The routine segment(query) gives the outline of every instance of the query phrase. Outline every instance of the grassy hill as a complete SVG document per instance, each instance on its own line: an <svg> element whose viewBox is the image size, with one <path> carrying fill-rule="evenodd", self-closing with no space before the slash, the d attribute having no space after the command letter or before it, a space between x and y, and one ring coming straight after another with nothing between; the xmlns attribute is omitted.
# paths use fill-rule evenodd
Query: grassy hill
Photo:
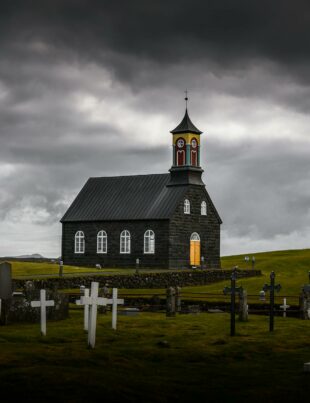
<svg viewBox="0 0 310 403"><path fill-rule="evenodd" d="M278 303L284 297L288 296L287 303L297 305L298 299L302 285L310 282L308 275L310 268L310 249L304 250L296 250L280 251L250 254L250 257L255 256L256 261L255 268L261 270L263 276L237 280L237 285L241 285L247 291L249 295L253 295L250 302L259 302L258 297L260 291L265 283L270 283L270 272L273 270L276 274L276 283L280 283L282 287L281 291L277 295ZM230 281L223 281L204 286L186 287L181 288L183 293L196 292L222 295L223 288L230 285ZM246 264L244 260L244 255L238 255L234 256L229 256L221 258L222 268L228 269L237 266L241 269L251 268L251 263ZM154 294L164 292L159 289L157 290L139 290L140 293L150 293ZM206 296L207 299L228 300L228 297ZM126 294L134 294L136 290L126 290Z"/></svg>
<svg viewBox="0 0 310 403"><path fill-rule="evenodd" d="M260 291L264 283L270 283L270 272L273 270L276 274L276 283L281 283L282 289L279 294L284 296L289 295L299 295L302 284L309 283L308 273L310 270L310 249L305 249L303 250L293 250L279 251L251 254L250 257L255 256L256 261L255 268L261 270L263 276L260 278L253 278L245 279L239 282L247 289L249 294L255 294ZM250 266L244 260L244 255L239 255L235 256L222 257L222 268L229 268L237 265L240 268L245 268ZM218 283L208 286L207 290L210 292L221 289L223 284Z"/></svg>

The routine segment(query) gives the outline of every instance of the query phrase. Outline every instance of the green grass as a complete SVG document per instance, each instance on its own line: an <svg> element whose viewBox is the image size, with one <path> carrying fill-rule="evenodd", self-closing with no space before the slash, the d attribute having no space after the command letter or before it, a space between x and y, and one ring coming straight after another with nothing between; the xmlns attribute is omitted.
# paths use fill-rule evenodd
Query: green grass
<svg viewBox="0 0 310 403"><path fill-rule="evenodd" d="M310 249L300 250L281 251L251 254L250 257L255 256L256 260L255 268L261 270L263 276L237 280L237 285L241 285L253 297L249 297L249 302L259 303L258 295L265 283L270 284L270 273L273 269L276 274L276 283L280 283L282 287L281 291L276 294L276 301L280 303L283 297L287 296L287 303L294 305L298 305L298 295L300 294L301 288L304 284L309 283L308 271L310 270ZM182 287L183 299L192 299L188 293L199 293L218 294L213 296L209 295L200 295L199 299L222 301L230 298L223 296L223 290L225 286L230 286L230 281L221 281L210 285L187 287ZM250 266L245 264L244 255L222 257L222 268L227 269L237 266L241 269L245 269ZM147 294L145 295L164 294L166 290L160 289L149 289L133 290L127 289L120 292L125 295Z"/></svg>
<svg viewBox="0 0 310 403"><path fill-rule="evenodd" d="M39 337L39 324L12 325L0 328L0 341L1 361L0 370L1 402L24 401L82 402L86 401L131 402L206 401L210 402L275 401L307 401L307 396L310 392L310 377L302 372L304 362L310 361L309 337L310 331L310 321L276 318L274 334L268 333L268 318L251 316L248 323L237 323L237 334L233 339L229 335L229 316L225 314L180 315L174 318L166 318L161 314L140 314L134 317L119 316L117 332L111 331L111 315L99 315L95 351L86 348L86 336L82 329L82 311L71 311L70 319L58 322L49 322L47 338ZM165 339L169 344L168 349L159 345ZM11 400L2 398L9 393Z"/></svg>
<svg viewBox="0 0 310 403"><path fill-rule="evenodd" d="M282 285L282 289L279 295L298 295L303 284L309 283L308 273L310 270L310 249L306 249L302 250L293 250L269 252L252 254L250 256L255 256L256 260L255 268L261 270L263 275L259 283L270 283L270 272L273 270L276 274L276 283L280 283ZM245 268L244 255L240 255L222 258L222 268L228 268L236 265L240 268ZM248 293L256 293L260 290L257 286L257 277L240 281L248 288ZM209 291L214 290L219 288L210 285Z"/></svg>
<svg viewBox="0 0 310 403"><path fill-rule="evenodd" d="M31 262L11 261L12 269L12 274L13 278L40 278L41 276L52 277L59 277L59 265L54 263L42 262ZM65 265L63 271L64 275L69 275L94 274L98 275L113 274L133 274L136 270L132 268L106 268L102 269L90 268L74 266L69 266ZM140 272L165 272L170 270L159 269L149 270L145 269L141 269Z"/></svg>
<svg viewBox="0 0 310 403"><path fill-rule="evenodd" d="M302 285L309 282L308 275L310 268L310 249L295 250L268 252L263 253L249 254L250 257L255 256L256 260L255 268L262 271L262 277L256 277L238 280L238 285L242 285L247 290L249 295L253 295L256 297L249 297L249 302L258 302L258 294L264 284L270 282L270 273L273 269L276 274L276 283L280 283L282 287L281 291L277 295L277 303L285 296L288 296L287 302L291 305L297 305L298 301L297 296L299 295ZM17 278L21 276L25 276L34 277L39 274L50 273L58 274L58 265L46 263L12 262L13 266L13 276ZM191 293L189 292L201 293L218 294L218 296L200 296L201 299L214 300L228 300L228 298L222 296L223 288L229 285L229 281L222 281L217 283L204 286L186 287L182 288L183 293ZM100 270L69 266L64 266L64 273L78 274L82 272L103 274L108 271L117 274L121 273L124 274L134 273L135 269L108 269ZM244 260L244 255L222 257L222 268L229 269L237 265L241 270L249 267ZM161 294L165 294L165 289L150 289L128 290L121 290L122 295L129 295L144 294L148 295ZM191 297L184 294L184 298L189 298Z"/></svg>

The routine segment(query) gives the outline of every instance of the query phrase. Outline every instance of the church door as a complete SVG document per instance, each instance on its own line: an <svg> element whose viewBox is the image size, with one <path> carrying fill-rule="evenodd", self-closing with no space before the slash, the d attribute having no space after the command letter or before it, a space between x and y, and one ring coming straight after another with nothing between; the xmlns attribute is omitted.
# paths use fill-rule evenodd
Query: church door
<svg viewBox="0 0 310 403"><path fill-rule="evenodd" d="M193 266L200 266L200 239L199 235L195 232L191 235L190 242L190 265Z"/></svg>

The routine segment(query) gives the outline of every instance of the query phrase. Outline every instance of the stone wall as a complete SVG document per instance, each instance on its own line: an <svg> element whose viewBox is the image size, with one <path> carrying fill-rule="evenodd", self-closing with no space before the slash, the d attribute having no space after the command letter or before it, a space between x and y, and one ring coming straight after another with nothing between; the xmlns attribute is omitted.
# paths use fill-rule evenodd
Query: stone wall
<svg viewBox="0 0 310 403"><path fill-rule="evenodd" d="M201 242L201 254L205 259L206 268L220 268L220 223L217 216L210 198L205 188L201 186L190 185L186 194L179 204L170 222L170 233L169 238L170 248L169 253L170 261L169 268L180 268L189 267L190 255L190 238L192 233L196 232L199 234ZM190 202L190 214L184 214L184 200L187 198ZM207 206L207 216L201 215L201 202L206 200Z"/></svg>
<svg viewBox="0 0 310 403"><path fill-rule="evenodd" d="M25 292L24 286L23 289L23 295L18 296L14 296L10 301L8 315L7 319L9 323L15 323L22 322L33 323L40 322L40 308L31 308L31 301L40 299L39 289L34 289L32 293ZM55 305L52 307L47 307L46 315L48 320L62 320L68 318L69 314L69 301L68 296L63 294L51 291L47 286L47 299L51 299L55 301Z"/></svg>
<svg viewBox="0 0 310 403"><path fill-rule="evenodd" d="M67 277L36 280L32 280L36 289L42 288L47 289L69 289L76 288L82 285L89 287L92 281L99 282L101 287L108 283L109 287L134 289L151 288L166 288L170 286L188 286L208 284L231 278L232 270L199 270L195 271L181 271L161 273L153 273L130 275L99 275L75 277ZM238 278L252 277L261 275L261 270L241 270L236 272ZM24 287L26 280L14 280L15 289Z"/></svg>

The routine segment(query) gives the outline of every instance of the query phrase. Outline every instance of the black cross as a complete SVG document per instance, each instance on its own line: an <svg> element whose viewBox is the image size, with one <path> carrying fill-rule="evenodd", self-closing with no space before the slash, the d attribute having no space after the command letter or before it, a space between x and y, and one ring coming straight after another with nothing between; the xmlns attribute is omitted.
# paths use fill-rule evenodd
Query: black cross
<svg viewBox="0 0 310 403"><path fill-rule="evenodd" d="M240 285L240 287L236 287L237 271L236 267L231 276L231 287L225 287L223 291L224 295L226 295L230 294L231 296L231 310L230 331L230 335L233 336L235 335L235 300L236 294L239 294L239 296L243 293L243 289Z"/></svg>
<svg viewBox="0 0 310 403"><path fill-rule="evenodd" d="M275 291L279 292L281 289L281 285L279 284L275 285L275 273L273 270L270 275L270 285L266 284L263 287L263 291L268 292L266 291L270 291L270 311L269 326L269 330L271 333L274 329L274 295Z"/></svg>
<svg viewBox="0 0 310 403"><path fill-rule="evenodd" d="M186 107L187 109L188 97L188 90L187 89L183 92L185 92L185 96L186 95L184 99L185 99L186 103Z"/></svg>

